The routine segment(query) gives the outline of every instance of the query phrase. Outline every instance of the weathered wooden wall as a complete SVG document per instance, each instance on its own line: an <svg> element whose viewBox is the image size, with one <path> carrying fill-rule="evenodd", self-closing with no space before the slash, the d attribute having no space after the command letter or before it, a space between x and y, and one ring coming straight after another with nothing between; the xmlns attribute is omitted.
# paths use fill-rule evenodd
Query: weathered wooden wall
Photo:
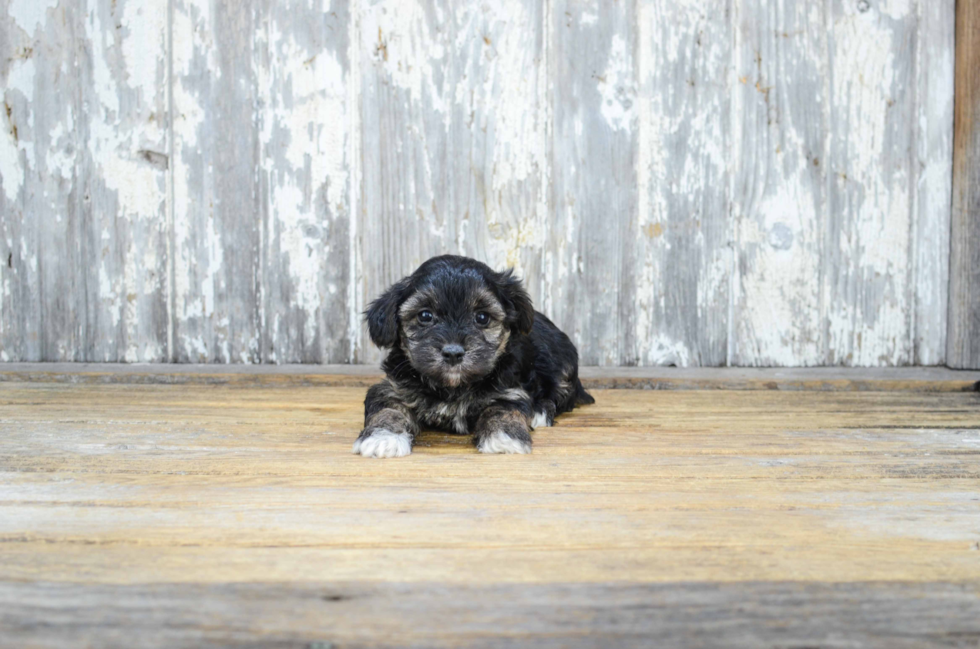
<svg viewBox="0 0 980 649"><path fill-rule="evenodd" d="M886 365L943 363L946 355L952 145L955 0L485 0L334 0L0 0L0 353L0 360L236 362L374 362L376 358L358 316L372 296L434 253L460 252L519 269L538 305L574 337L586 364L771 365Z"/></svg>
<svg viewBox="0 0 980 649"><path fill-rule="evenodd" d="M980 368L980 0L961 0L957 3L956 90L953 196L949 327L947 355L949 366L959 368Z"/></svg>

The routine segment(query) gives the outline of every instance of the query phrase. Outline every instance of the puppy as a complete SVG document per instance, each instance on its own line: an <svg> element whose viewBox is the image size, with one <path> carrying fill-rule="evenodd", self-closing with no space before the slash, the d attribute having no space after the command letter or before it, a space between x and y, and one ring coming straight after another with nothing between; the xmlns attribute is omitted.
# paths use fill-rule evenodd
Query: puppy
<svg viewBox="0 0 980 649"><path fill-rule="evenodd" d="M445 255L428 260L410 276L398 281L369 306L366 316L370 337L381 349L390 349L382 365L387 378L369 389L365 402L365 427L354 444L353 453L368 457L398 457L408 455L422 426L459 434L472 434L478 450L485 453L530 453L533 444L529 431L540 426L551 426L556 415L572 410L576 405L595 403L579 381L577 350L567 336L543 315L534 311L530 298L512 271L495 272L483 263L465 257Z"/></svg>

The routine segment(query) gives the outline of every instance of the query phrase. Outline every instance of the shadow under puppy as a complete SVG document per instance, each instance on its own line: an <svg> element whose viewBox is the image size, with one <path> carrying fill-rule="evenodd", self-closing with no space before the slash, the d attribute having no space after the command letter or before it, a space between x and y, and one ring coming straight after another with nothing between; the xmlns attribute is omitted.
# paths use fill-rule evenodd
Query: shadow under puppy
<svg viewBox="0 0 980 649"><path fill-rule="evenodd" d="M472 434L478 450L485 453L530 453L532 445L530 429L552 425L556 415L572 410L575 405L595 403L578 380L578 354L571 340L545 316L535 312L527 292L511 271L495 272L483 263L464 257L446 255L427 260L412 275L397 282L369 306L366 316L371 340L381 348L391 348L382 365L387 378L369 389L365 402L365 425L352 450L366 457L398 457L408 455L422 426L459 434Z"/></svg>

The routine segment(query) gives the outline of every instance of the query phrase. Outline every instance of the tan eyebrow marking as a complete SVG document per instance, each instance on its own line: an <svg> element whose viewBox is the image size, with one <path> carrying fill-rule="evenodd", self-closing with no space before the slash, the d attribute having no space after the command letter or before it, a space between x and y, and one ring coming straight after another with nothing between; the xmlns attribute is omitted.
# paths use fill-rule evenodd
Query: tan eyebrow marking
<svg viewBox="0 0 980 649"><path fill-rule="evenodd" d="M404 301L399 310L399 316L403 319L421 307L429 299L427 295L421 292L416 292Z"/></svg>
<svg viewBox="0 0 980 649"><path fill-rule="evenodd" d="M480 287L474 292L473 300L474 308L480 308L488 312L497 320L503 320L506 315L502 306L490 290L484 287Z"/></svg>

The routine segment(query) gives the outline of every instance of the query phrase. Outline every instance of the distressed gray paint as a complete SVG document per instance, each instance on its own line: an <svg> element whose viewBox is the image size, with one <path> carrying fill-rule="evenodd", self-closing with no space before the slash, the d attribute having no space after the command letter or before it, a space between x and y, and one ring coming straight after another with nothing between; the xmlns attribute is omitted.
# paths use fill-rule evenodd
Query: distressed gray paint
<svg viewBox="0 0 980 649"><path fill-rule="evenodd" d="M264 0L260 25L258 77L261 154L260 186L262 202L262 358L263 362L321 362L349 360L351 344L347 319L350 258L349 231L350 215L349 111L346 78L349 73L349 37L350 17L347 6L323 0L312 2L284 2Z"/></svg>
<svg viewBox="0 0 980 649"><path fill-rule="evenodd" d="M632 265L637 245L637 139L636 4L630 0L597 7L595 3L557 0L551 18L550 63L553 87L552 106L553 113L551 219L548 229L549 297L544 300L556 323L578 343L582 364L637 364L634 340L635 275Z"/></svg>
<svg viewBox="0 0 980 649"><path fill-rule="evenodd" d="M536 300L541 296L543 238L547 225L545 76L542 5L534 1L516 0L482 3L392 1L365 5L360 18L360 41L362 189L358 229L360 252L358 291L361 306L432 255L456 252L519 268ZM357 357L373 361L379 357L362 332Z"/></svg>
<svg viewBox="0 0 980 649"><path fill-rule="evenodd" d="M915 364L936 365L946 360L947 330L947 315L949 299L952 176L949 171L949 163L953 156L953 132L950 126L950 117L953 113L954 49L948 44L955 40L955 14L956 0L938 0L918 5L918 36L916 40L915 81L916 122L920 127L913 131L914 147L912 186L914 231L912 237L913 263L914 334Z"/></svg>
<svg viewBox="0 0 980 649"><path fill-rule="evenodd" d="M174 100L174 203L173 359L180 362L319 362L348 360L350 347L346 314L348 308L350 195L348 158L349 112L347 85L350 17L346 5L335 7L326 2L254 2L246 4L223 0L175 0L173 24Z"/></svg>
<svg viewBox="0 0 980 649"><path fill-rule="evenodd" d="M825 139L831 130L828 114L827 11L825 5L804 0L742 0L736 3L734 116L732 216L736 257L733 276L731 362L737 365L818 365L827 357L823 348L821 279L824 271L820 237L821 225L826 216Z"/></svg>
<svg viewBox="0 0 980 649"><path fill-rule="evenodd" d="M640 3L639 70L639 228L630 233L637 246L633 266L637 277L635 354L641 365L725 365L728 351L733 230L729 210L732 89L731 62L733 3L729 0L645 0Z"/></svg>
<svg viewBox="0 0 980 649"><path fill-rule="evenodd" d="M845 127L831 129L828 139L829 178L828 215L824 252L831 264L825 277L826 305L825 341L829 362L848 365L886 365L908 363L913 359L912 264L912 176L914 95L913 68L916 38L914 6L904 0L882 0L869 7L846 0L833 0L829 13L831 42L829 62L830 124Z"/></svg>
<svg viewBox="0 0 980 649"><path fill-rule="evenodd" d="M173 11L173 75L174 161L173 245L175 261L173 292L173 359L179 362L260 362L261 280L262 224L268 212L263 205L259 180L260 151L257 96L257 10L253 3L239 3L232 0L175 0Z"/></svg>
<svg viewBox="0 0 980 649"><path fill-rule="evenodd" d="M459 251L521 272L536 303L573 336L585 363L709 365L897 365L945 361L951 176L954 0L633 0L626 2L495 0L491 2L272 0L0 0L0 359L9 360L236 362L375 362L377 358L358 316L377 293L431 255Z"/></svg>
<svg viewBox="0 0 980 649"><path fill-rule="evenodd" d="M7 0L0 11L2 59L0 77L5 109L0 220L6 250L0 323L0 358L23 358L114 361L165 360L167 325L165 284L168 261L166 246L166 173L167 127L166 6L132 0L96 0L68 2Z"/></svg>

